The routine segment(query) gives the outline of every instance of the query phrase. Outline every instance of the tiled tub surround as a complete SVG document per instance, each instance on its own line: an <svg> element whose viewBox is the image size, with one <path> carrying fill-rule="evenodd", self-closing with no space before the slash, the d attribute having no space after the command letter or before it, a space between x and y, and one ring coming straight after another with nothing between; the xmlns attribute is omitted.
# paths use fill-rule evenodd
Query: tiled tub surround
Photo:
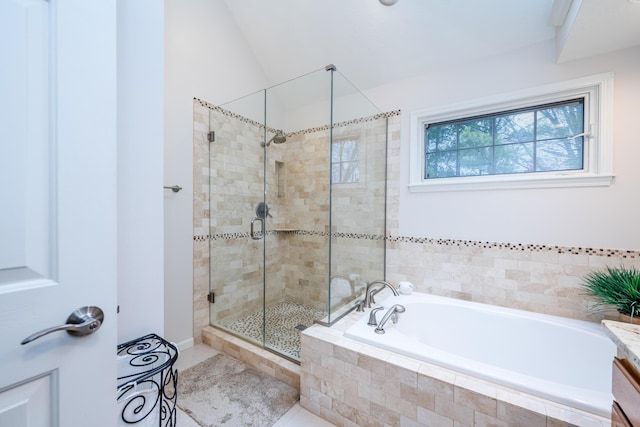
<svg viewBox="0 0 640 427"><path fill-rule="evenodd" d="M444 368L401 355L344 337L344 331L368 313L353 312L329 329L318 325L304 331L302 337L301 378L301 406L340 427L371 426L440 426L555 427L560 426L603 427L611 425L609 419L520 392Z"/></svg>
<svg viewBox="0 0 640 427"><path fill-rule="evenodd" d="M364 316L344 333L346 337L466 374L605 417L609 415L612 397L610 363L615 353L615 346L606 335L599 324L450 298L414 292L410 295L391 296L380 302L385 309L399 303L406 309L397 325L390 322L384 326L385 334L375 333L372 327L367 325L368 316Z"/></svg>

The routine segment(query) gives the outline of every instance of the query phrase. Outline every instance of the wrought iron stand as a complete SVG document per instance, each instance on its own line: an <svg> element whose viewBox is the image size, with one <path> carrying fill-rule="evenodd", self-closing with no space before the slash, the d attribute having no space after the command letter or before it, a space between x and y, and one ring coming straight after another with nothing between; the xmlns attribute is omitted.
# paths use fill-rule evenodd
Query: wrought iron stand
<svg viewBox="0 0 640 427"><path fill-rule="evenodd" d="M155 334L150 334L119 345L117 349L118 363L118 378L117 385L118 389L119 425L124 426L132 424L153 427L176 427L176 411L178 374L177 370L173 370L173 366L178 357L178 350L174 345Z"/></svg>

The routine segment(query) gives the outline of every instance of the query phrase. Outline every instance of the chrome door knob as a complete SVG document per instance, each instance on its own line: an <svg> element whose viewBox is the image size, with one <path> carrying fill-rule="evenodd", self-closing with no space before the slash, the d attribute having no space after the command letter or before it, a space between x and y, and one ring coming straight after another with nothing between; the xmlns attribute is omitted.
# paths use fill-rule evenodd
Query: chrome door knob
<svg viewBox="0 0 640 427"><path fill-rule="evenodd" d="M76 336L82 336L91 334L99 329L103 322L104 318L104 313L99 307L91 306L87 306L75 309L67 319L66 324L52 327L37 332L29 336L21 341L21 345L27 344L41 337L54 332L65 330L71 335Z"/></svg>

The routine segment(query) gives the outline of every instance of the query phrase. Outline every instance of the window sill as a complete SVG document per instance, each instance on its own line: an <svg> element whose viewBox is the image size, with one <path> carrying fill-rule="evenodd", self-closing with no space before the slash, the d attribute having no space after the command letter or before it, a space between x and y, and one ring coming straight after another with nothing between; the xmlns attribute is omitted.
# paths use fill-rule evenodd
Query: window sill
<svg viewBox="0 0 640 427"><path fill-rule="evenodd" d="M548 188L591 187L609 186L615 176L608 174L601 175L582 173L584 174L556 174L532 177L531 175L525 175L481 176L435 179L409 184L409 191L413 193L424 192L478 191L489 190L531 189Z"/></svg>

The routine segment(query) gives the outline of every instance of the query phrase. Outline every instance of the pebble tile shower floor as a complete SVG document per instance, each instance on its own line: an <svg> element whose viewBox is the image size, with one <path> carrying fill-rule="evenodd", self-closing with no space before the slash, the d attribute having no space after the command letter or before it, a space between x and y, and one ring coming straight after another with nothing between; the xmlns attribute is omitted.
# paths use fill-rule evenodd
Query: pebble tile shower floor
<svg viewBox="0 0 640 427"><path fill-rule="evenodd" d="M291 301L283 301L267 307L265 319L266 325L265 346L295 360L300 360L301 330L312 325L315 320L321 319L327 316L327 312L320 310ZM262 339L263 311L261 310L246 317L222 326L235 333L261 343Z"/></svg>

